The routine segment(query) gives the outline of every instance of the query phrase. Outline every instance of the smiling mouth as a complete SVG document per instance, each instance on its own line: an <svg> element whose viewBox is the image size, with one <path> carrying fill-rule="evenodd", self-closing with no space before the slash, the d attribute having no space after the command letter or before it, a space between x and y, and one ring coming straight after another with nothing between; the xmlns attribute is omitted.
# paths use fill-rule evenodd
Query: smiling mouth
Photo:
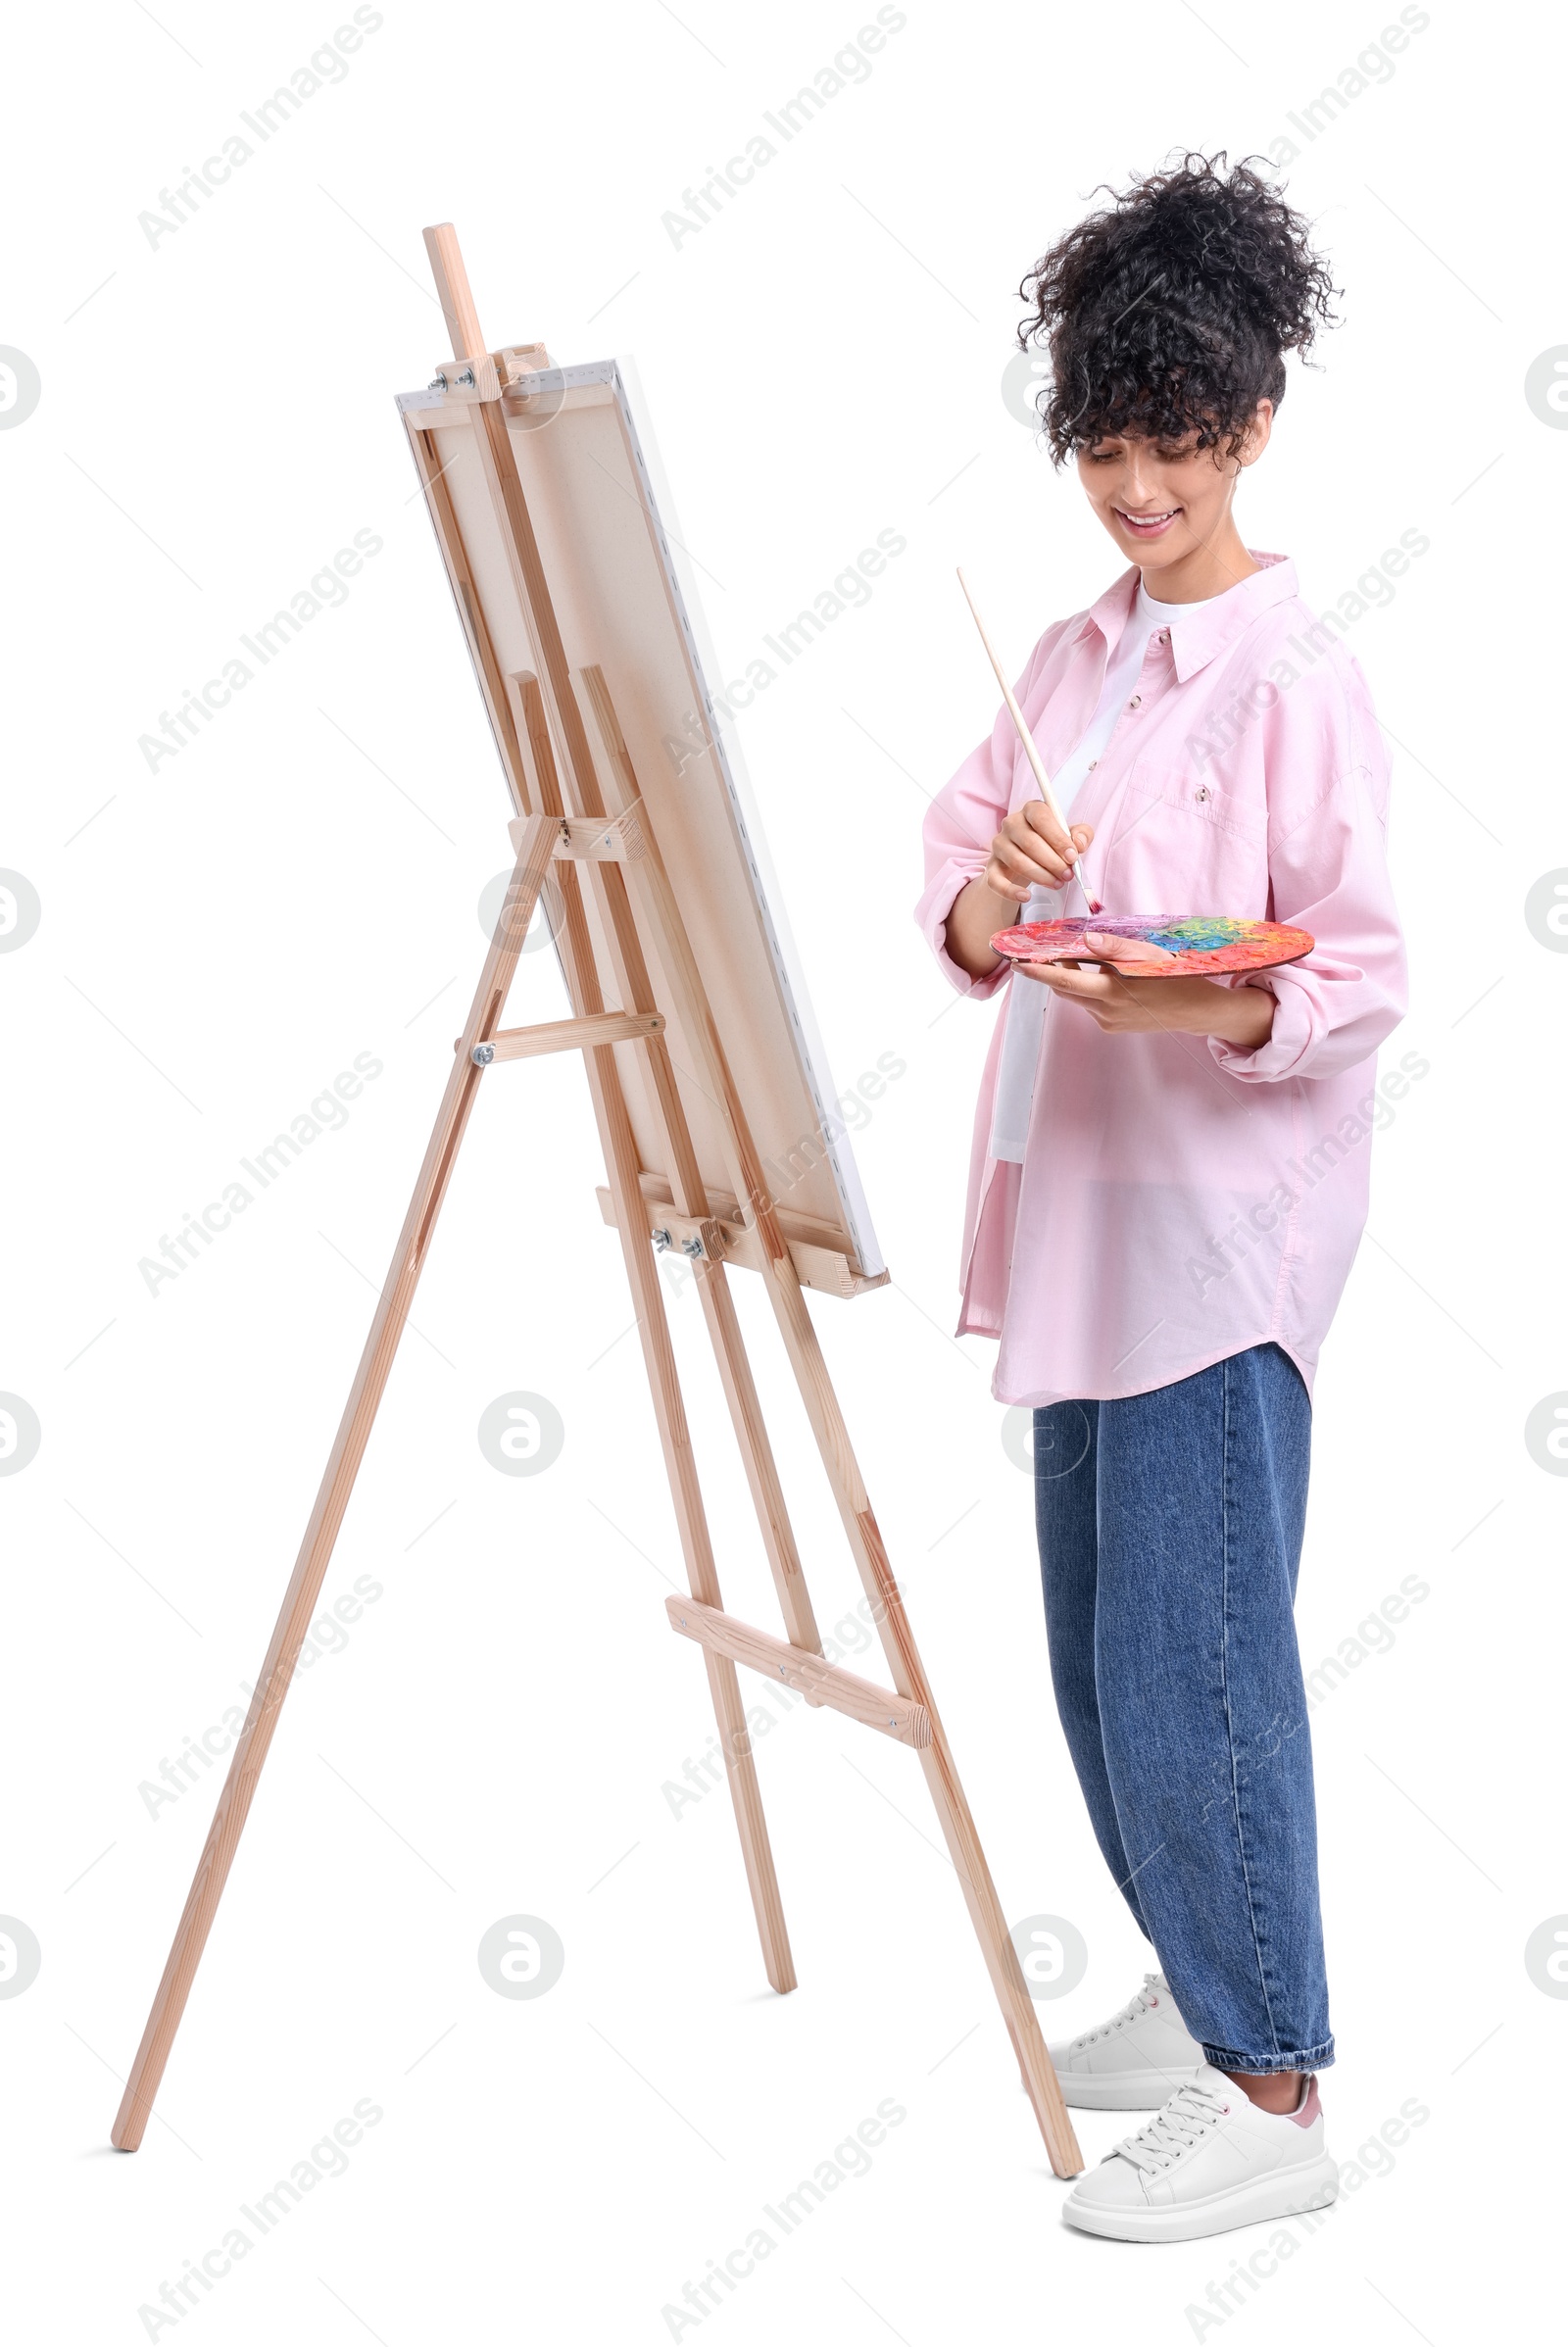
<svg viewBox="0 0 1568 2347"><path fill-rule="evenodd" d="M1162 533L1180 514L1182 508L1178 506L1156 513L1134 515L1119 508L1113 509L1119 521L1134 535L1140 537L1153 537Z"/></svg>

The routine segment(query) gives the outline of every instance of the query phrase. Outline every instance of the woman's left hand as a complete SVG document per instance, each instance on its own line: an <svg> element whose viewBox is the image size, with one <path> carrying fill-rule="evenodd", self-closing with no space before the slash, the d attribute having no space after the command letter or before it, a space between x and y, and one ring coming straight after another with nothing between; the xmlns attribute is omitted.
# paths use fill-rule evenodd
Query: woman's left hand
<svg viewBox="0 0 1568 2347"><path fill-rule="evenodd" d="M1244 1049L1255 1049L1268 1039L1276 999L1264 988L1247 985L1233 988L1204 978L1150 979L1124 978L1117 969L1169 961L1175 956L1147 941L1110 936L1090 929L1082 937L1083 956L1104 966L1018 961L1014 972L1049 987L1052 992L1084 1008L1104 1033L1164 1032L1215 1035Z"/></svg>

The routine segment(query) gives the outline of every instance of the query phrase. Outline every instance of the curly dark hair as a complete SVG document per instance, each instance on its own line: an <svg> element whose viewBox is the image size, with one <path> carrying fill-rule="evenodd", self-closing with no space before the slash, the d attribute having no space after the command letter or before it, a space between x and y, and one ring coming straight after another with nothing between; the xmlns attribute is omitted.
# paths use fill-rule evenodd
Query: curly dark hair
<svg viewBox="0 0 1568 2347"><path fill-rule="evenodd" d="M1337 322L1332 305L1338 294L1325 264L1308 246L1308 223L1252 166L1272 169L1262 157L1245 159L1229 170L1223 149L1211 157L1189 151L1119 193L1102 183L1112 202L1091 215L1048 250L1017 290L1034 311L1017 328L1020 349L1044 343L1052 367L1038 404L1053 462L1059 468L1071 453L1103 437L1136 434L1178 443L1197 430L1197 445L1239 453L1249 420L1261 398L1279 403L1286 386L1285 350L1307 354L1319 326Z"/></svg>

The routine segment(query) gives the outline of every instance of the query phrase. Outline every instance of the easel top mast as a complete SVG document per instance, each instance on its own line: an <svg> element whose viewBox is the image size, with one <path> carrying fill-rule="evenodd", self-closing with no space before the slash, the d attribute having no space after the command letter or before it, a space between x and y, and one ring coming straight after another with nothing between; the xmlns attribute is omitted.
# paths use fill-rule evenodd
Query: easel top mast
<svg viewBox="0 0 1568 2347"><path fill-rule="evenodd" d="M455 359L475 360L487 354L455 226L447 222L425 227L422 234Z"/></svg>

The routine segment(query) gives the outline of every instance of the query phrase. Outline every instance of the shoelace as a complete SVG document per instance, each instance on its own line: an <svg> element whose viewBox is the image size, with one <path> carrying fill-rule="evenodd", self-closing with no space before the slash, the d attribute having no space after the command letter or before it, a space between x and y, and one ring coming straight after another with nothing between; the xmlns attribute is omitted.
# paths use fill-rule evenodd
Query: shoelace
<svg viewBox="0 0 1568 2347"><path fill-rule="evenodd" d="M1072 2041L1072 2050L1090 2046L1102 2037L1113 2034L1141 2017L1165 1993L1157 1974L1147 1974L1145 1978L1144 1986L1123 2009L1107 2021L1081 2034Z"/></svg>
<svg viewBox="0 0 1568 2347"><path fill-rule="evenodd" d="M1156 2174L1209 2133L1231 2108L1223 2090L1199 2079L1182 2084L1159 2113L1141 2130L1116 2145L1114 2154L1127 2158L1136 2168Z"/></svg>

